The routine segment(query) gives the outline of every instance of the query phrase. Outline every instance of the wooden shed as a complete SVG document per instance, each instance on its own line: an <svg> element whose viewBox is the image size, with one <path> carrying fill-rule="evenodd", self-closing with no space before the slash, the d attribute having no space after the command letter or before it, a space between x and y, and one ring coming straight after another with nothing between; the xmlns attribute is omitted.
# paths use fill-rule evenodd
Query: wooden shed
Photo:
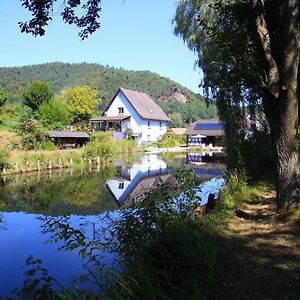
<svg viewBox="0 0 300 300"><path fill-rule="evenodd" d="M49 137L54 140L55 145L59 147L60 148L73 148L80 147L84 145L88 142L89 137L87 133L85 132L77 131L79 132L73 131L50 131L49 133Z"/></svg>
<svg viewBox="0 0 300 300"><path fill-rule="evenodd" d="M199 146L203 145L208 146L216 146L219 140L221 140L224 135L224 125L217 119L200 119L188 126L185 133L187 137L187 146Z"/></svg>

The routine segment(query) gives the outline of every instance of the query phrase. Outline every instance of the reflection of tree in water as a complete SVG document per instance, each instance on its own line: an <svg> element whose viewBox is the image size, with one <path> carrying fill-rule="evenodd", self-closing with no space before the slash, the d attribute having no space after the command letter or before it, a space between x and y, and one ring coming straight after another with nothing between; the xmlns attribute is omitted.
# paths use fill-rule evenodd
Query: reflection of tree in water
<svg viewBox="0 0 300 300"><path fill-rule="evenodd" d="M0 231L5 230L7 230L7 224L2 214L0 212Z"/></svg>
<svg viewBox="0 0 300 300"><path fill-rule="evenodd" d="M50 178L46 173L39 177L33 175L29 176L18 176L18 180L13 177L9 178L6 183L2 188L1 192L6 211L22 211L55 215L76 213L79 214L87 214L116 208L111 196L105 187L105 181L110 177L114 176L115 168L105 168L99 173L94 172L92 173L81 174L75 171L72 176L66 171L61 178L58 173L53 172Z"/></svg>
<svg viewBox="0 0 300 300"><path fill-rule="evenodd" d="M0 231L3 230L7 230L7 226L6 222L2 213L0 212ZM3 210L4 209L6 204L5 203L4 201L0 199L0 211Z"/></svg>
<svg viewBox="0 0 300 300"><path fill-rule="evenodd" d="M41 221L42 232L49 237L48 242L56 246L62 251L75 251L84 258L85 266L87 271L86 276L80 278L93 283L96 291L104 291L113 284L118 285L118 280L122 276L120 271L127 267L135 258L139 253L143 253L143 249L151 242L156 241L167 224L173 224L174 220L184 218L184 212L186 212L186 208L181 208L174 211L174 192L185 190L195 185L195 178L181 172L180 174L171 187L170 182L166 185L162 184L156 189L148 193L143 205L112 212L108 212L97 216L87 216L83 217L75 216L39 216L37 220ZM186 197L190 198L191 194L186 193Z"/></svg>

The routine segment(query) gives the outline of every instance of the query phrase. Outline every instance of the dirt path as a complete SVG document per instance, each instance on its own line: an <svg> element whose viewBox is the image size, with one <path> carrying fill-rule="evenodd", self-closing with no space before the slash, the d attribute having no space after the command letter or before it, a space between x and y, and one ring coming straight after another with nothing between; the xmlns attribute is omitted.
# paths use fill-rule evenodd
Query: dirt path
<svg viewBox="0 0 300 300"><path fill-rule="evenodd" d="M287 223L279 222L275 212L275 192L267 190L261 198L251 200L243 209L237 212L230 222L226 233L226 237L225 246L232 259L229 263L228 270L229 274L228 279L224 284L223 299L300 299L300 230L299 221L294 220Z"/></svg>

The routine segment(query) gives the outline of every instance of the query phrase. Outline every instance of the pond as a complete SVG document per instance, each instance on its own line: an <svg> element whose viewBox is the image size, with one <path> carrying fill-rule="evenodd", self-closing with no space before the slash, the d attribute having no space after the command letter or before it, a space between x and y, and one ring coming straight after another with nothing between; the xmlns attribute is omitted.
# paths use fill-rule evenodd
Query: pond
<svg viewBox="0 0 300 300"><path fill-rule="evenodd" d="M105 223L106 218L116 218L121 209L141 200L146 193L154 188L157 184L168 181L176 169L192 169L203 185L201 197L204 205L209 193L217 193L224 182L215 178L222 178L225 166L222 162L222 157L217 154L204 155L200 153L177 154L169 153L163 155L155 154L148 154L116 160L113 166L99 169L67 169L45 172L9 176L0 178L0 245L1 249L0 264L0 296L7 297L14 290L20 290L23 286L25 271L29 269L25 262L30 255L35 259L41 259L43 265L54 278L65 288L90 287L91 283L78 280L86 274L85 264L87 263L84 257L80 256L77 251L69 251L59 250L63 245L62 240L54 240L49 229L50 225L49 218L60 218L72 225L79 225L92 235L99 234L101 228ZM112 264L113 256L108 254L103 257L108 264Z"/></svg>

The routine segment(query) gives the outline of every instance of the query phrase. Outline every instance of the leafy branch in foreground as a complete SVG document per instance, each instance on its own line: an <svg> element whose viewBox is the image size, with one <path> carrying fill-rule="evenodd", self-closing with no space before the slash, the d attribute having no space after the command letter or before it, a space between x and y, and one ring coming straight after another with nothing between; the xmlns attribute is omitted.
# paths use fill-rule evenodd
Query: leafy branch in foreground
<svg viewBox="0 0 300 300"><path fill-rule="evenodd" d="M74 25L82 29L79 33L79 37L83 40L100 28L100 22L99 22L101 7L101 0L90 0L86 1L76 0L70 0L66 1L61 1L61 8L62 6L61 16L64 22L70 25ZM49 24L53 17L54 6L57 0L46 0L42 1L30 0L21 0L22 6L32 13L32 19L26 22L19 22L21 32L29 33L35 36L43 36L45 33L45 29ZM80 18L76 13L76 9L85 12Z"/></svg>

